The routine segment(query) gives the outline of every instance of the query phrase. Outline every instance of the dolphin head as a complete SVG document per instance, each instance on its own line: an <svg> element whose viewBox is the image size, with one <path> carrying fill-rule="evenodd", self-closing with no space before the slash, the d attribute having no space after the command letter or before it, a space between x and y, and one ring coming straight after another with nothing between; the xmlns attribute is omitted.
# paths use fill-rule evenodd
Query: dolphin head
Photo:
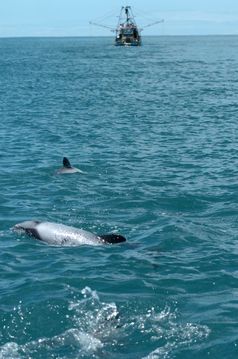
<svg viewBox="0 0 238 359"><path fill-rule="evenodd" d="M19 229L20 230L25 230L35 228L38 224L42 223L40 221L36 221L32 220L33 221L25 221L17 224L12 228L17 230Z"/></svg>
<svg viewBox="0 0 238 359"><path fill-rule="evenodd" d="M42 223L40 221L36 221L32 220L34 221L26 221L16 224L12 229L17 232L22 232L31 236L33 236L39 239L40 239L36 228L38 224Z"/></svg>

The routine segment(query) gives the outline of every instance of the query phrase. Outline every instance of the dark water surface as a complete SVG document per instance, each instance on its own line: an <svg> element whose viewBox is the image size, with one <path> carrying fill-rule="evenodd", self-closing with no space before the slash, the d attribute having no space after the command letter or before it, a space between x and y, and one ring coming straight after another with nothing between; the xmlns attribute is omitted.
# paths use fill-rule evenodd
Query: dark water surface
<svg viewBox="0 0 238 359"><path fill-rule="evenodd" d="M0 162L1 166L0 237L0 358L35 359L43 358L178 359L236 359L238 355L238 36L214 37L177 37L145 38L142 48L115 48L109 38L76 38L0 39ZM38 219L58 222L77 227L96 233L119 232L127 237L128 243L112 246L53 247L14 233L9 229L15 224L26 219ZM87 173L64 176L54 176L56 169L60 167L63 156L68 156L73 164Z"/></svg>

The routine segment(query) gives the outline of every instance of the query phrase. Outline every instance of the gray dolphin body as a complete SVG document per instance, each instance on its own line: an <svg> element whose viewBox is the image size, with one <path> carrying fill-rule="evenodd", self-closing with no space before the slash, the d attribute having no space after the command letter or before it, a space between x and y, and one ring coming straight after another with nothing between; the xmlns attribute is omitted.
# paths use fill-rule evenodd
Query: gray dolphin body
<svg viewBox="0 0 238 359"><path fill-rule="evenodd" d="M14 226L13 230L18 232L22 232L35 238L42 241L52 245L67 246L90 245L115 244L127 241L126 238L120 235L116 234L96 235L90 232L77 228L57 223L52 222L30 221L25 221Z"/></svg>
<svg viewBox="0 0 238 359"><path fill-rule="evenodd" d="M56 174L65 174L80 173L84 173L84 172L77 168L72 166L69 160L67 159L69 158L64 157L63 160L63 167L58 170L57 170Z"/></svg>

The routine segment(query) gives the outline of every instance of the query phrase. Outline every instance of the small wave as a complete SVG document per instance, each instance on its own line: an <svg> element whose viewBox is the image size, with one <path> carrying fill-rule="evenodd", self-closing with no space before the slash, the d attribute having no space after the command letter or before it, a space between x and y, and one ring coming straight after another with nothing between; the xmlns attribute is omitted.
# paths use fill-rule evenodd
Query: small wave
<svg viewBox="0 0 238 359"><path fill-rule="evenodd" d="M157 348L153 350L146 356L141 359L165 359L171 357L171 356L175 350L185 348L203 340L207 338L210 333L210 329L207 326L190 323L180 324L178 322L176 313L171 312L169 308L164 309L159 315L154 312L154 310L151 310L148 317L150 318L149 322L151 326L152 335L151 336L151 340L158 344Z"/></svg>
<svg viewBox="0 0 238 359"><path fill-rule="evenodd" d="M55 353L63 352L69 348L71 348L70 353L71 351L70 358L73 352L74 358L79 357L79 353L81 358L85 355L89 355L95 352L100 348L102 348L103 345L100 340L87 333L82 332L75 328L67 331L59 335L52 338L41 338L37 340L29 342L23 345L19 345L15 342L11 342L7 343L1 347L0 355L0 359L20 359L33 358L36 354L37 358L55 357ZM58 356L58 358L64 358L64 356Z"/></svg>

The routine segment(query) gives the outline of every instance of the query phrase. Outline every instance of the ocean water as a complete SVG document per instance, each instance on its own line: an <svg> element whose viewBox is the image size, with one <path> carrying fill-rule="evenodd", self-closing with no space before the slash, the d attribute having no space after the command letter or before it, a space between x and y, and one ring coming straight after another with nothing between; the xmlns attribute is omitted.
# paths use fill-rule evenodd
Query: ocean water
<svg viewBox="0 0 238 359"><path fill-rule="evenodd" d="M115 48L110 38L38 38L0 39L0 162L1 166L0 241L0 359L76 358L139 359L224 359L238 358L238 36L199 37L144 37L142 48ZM77 227L96 233L118 232L126 236L127 242L121 245L65 247L50 246L12 231L14 224L29 219L47 220ZM58 176L54 173L61 165L63 156L67 156L84 174Z"/></svg>

